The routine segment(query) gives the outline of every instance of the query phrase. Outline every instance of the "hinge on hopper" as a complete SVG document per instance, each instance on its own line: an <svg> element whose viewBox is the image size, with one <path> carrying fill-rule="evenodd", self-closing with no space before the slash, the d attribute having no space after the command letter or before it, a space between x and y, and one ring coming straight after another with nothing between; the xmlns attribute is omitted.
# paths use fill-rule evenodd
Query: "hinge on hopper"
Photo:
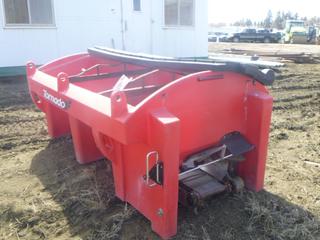
<svg viewBox="0 0 320 240"><path fill-rule="evenodd" d="M151 179L156 183L159 185L163 185L163 176L164 166L163 162L159 161L161 162L156 163L151 169L149 172L150 179Z"/></svg>

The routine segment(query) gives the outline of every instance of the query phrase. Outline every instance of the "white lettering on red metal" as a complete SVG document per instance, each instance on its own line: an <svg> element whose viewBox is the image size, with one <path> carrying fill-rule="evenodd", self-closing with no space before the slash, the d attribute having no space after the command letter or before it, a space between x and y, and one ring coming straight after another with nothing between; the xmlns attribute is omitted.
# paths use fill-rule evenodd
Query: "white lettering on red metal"
<svg viewBox="0 0 320 240"><path fill-rule="evenodd" d="M65 101L60 98L56 97L52 95L46 90L44 88L43 93L43 95L45 99L46 99L57 106L63 109L66 109L67 108L69 104L68 105L66 101Z"/></svg>

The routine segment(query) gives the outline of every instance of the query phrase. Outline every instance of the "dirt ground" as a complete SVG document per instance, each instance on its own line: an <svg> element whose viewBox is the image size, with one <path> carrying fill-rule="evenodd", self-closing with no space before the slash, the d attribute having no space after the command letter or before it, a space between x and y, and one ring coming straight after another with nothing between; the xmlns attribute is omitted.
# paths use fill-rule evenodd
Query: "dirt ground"
<svg viewBox="0 0 320 240"><path fill-rule="evenodd" d="M28 95L26 80L20 79L0 80L0 239L159 239L151 230L150 222L132 208L118 200L114 195L111 165L103 160L87 165L80 165L76 163L70 137L51 140L47 136L44 115L34 107ZM274 98L274 105L265 184L265 190L258 193L246 192L236 195L222 195L207 202L207 206L197 215L183 207L179 209L178 235L173 239L203 239L240 240L271 239L275 240L294 239L299 240L320 239L320 64L287 64L278 75L277 80L270 90Z"/></svg>

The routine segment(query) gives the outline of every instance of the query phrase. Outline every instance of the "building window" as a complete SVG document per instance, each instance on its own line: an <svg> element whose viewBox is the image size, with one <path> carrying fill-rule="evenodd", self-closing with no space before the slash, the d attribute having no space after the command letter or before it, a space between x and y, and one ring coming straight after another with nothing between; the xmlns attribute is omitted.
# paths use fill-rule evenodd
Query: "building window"
<svg viewBox="0 0 320 240"><path fill-rule="evenodd" d="M141 11L141 0L133 0L133 10L136 11Z"/></svg>
<svg viewBox="0 0 320 240"><path fill-rule="evenodd" d="M194 0L165 0L165 25L168 26L193 26L194 24Z"/></svg>
<svg viewBox="0 0 320 240"><path fill-rule="evenodd" d="M7 25L50 25L54 24L53 13L52 0L3 0L4 2L5 19Z"/></svg>

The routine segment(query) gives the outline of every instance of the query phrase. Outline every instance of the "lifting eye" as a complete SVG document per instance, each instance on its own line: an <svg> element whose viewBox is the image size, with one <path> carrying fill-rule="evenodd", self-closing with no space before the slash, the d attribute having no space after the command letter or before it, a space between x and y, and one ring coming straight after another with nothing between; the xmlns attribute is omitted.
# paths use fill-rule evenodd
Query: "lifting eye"
<svg viewBox="0 0 320 240"><path fill-rule="evenodd" d="M116 102L121 102L121 96L120 95L116 95Z"/></svg>
<svg viewBox="0 0 320 240"><path fill-rule="evenodd" d="M35 65L33 63L29 63L27 64L29 69L33 69Z"/></svg>

